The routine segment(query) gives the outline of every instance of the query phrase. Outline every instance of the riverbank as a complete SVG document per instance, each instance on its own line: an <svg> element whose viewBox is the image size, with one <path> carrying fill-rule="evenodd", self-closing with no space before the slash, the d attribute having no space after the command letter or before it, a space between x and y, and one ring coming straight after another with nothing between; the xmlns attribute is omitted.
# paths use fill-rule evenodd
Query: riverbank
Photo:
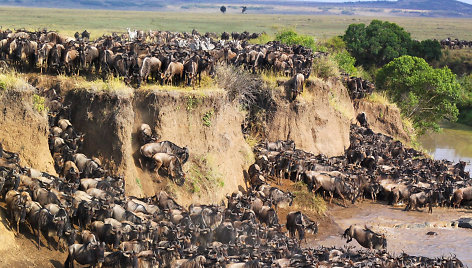
<svg viewBox="0 0 472 268"><path fill-rule="evenodd" d="M335 228L328 229L328 232L321 232L317 237L311 237L307 241L308 246L342 247L346 245L346 240L341 237L343 231L351 225L356 224L371 227L374 231L385 234L388 242L387 251L395 255L405 254L432 257L456 255L465 265L472 267L472 233L470 229L464 229L451 226L452 221L465 217L471 217L471 211L466 209L435 208L432 214L426 213L426 209L422 211L403 211L403 207L392 207L370 201L366 201L347 207L333 206L328 210ZM355 251L363 248L355 240L349 244ZM427 235L428 232L434 232L436 235Z"/></svg>

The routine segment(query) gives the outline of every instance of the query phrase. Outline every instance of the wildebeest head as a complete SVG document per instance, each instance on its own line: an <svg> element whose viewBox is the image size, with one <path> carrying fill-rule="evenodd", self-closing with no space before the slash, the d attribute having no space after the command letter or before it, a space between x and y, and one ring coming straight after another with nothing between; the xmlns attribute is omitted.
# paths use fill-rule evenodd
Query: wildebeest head
<svg viewBox="0 0 472 268"><path fill-rule="evenodd" d="M104 242L96 244L92 245L91 244L92 249L92 253L94 256L97 263L102 263L104 262L104 258L105 244Z"/></svg>
<svg viewBox="0 0 472 268"><path fill-rule="evenodd" d="M185 175L182 169L182 166L178 158L177 158L175 162L173 170L171 172L172 178L177 185L182 186L185 182Z"/></svg>

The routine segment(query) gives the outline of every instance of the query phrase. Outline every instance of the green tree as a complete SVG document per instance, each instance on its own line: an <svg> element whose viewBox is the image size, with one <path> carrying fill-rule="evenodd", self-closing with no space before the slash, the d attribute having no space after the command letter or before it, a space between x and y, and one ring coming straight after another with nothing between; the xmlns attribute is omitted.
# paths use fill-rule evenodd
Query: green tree
<svg viewBox="0 0 472 268"><path fill-rule="evenodd" d="M355 58L351 56L348 52L344 50L338 53L334 54L333 58L337 63L339 67L340 70L348 74L352 75L356 74L357 70L355 66L355 62L356 62Z"/></svg>
<svg viewBox="0 0 472 268"><path fill-rule="evenodd" d="M446 119L453 121L457 120L458 112L456 104L462 91L459 83L457 82L456 77L449 68L436 69L431 67L424 59L410 56L402 56L392 61L386 65L377 72L376 81L377 88L386 91L389 96L400 108L403 114L412 119L415 127L421 133L429 129L439 130L439 121Z"/></svg>
<svg viewBox="0 0 472 268"><path fill-rule="evenodd" d="M419 41L413 40L411 44L410 49L409 55L423 58L424 59L429 62L436 60L436 61L440 60L441 56L442 56L442 52L440 43L436 40L432 40L428 39L427 40Z"/></svg>
<svg viewBox="0 0 472 268"><path fill-rule="evenodd" d="M310 36L306 35L299 34L293 30L289 29L290 30L284 30L277 33L276 36L275 40L285 44L288 45L301 45L305 47L310 48L315 51L316 49L317 51L317 46L314 38Z"/></svg>
<svg viewBox="0 0 472 268"><path fill-rule="evenodd" d="M462 92L460 94L460 100L458 104L459 111L458 122L472 126L472 74L469 75L460 77L458 80L462 88Z"/></svg>
<svg viewBox="0 0 472 268"><path fill-rule="evenodd" d="M372 20L370 24L366 27L365 24L350 24L343 37L348 49L354 57L355 57L359 64L368 65L374 65L381 66L400 56L408 54L408 49L411 43L411 35L395 23L385 22L378 20Z"/></svg>

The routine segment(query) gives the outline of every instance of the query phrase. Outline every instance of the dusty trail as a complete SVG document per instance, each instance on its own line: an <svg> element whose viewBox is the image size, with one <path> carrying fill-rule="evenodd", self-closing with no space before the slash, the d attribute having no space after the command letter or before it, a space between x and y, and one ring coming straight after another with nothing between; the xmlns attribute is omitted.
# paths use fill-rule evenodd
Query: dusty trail
<svg viewBox="0 0 472 268"><path fill-rule="evenodd" d="M450 226L452 222L462 217L472 217L472 211L464 209L434 208L433 214L415 211L405 212L402 207L393 207L369 201L367 201L345 208L336 206L329 208L334 227L326 230L320 229L320 234L314 237L310 236L307 242L307 246L316 246L320 245L342 247L346 245L353 246L357 249L362 248L355 240L349 244L341 236L343 231L352 224L367 225L377 232L384 233L387 238L388 244L387 248L389 252L396 254L406 253L411 255L433 257L456 255L465 265L472 267L472 230ZM434 232L438 235L429 236L427 232Z"/></svg>

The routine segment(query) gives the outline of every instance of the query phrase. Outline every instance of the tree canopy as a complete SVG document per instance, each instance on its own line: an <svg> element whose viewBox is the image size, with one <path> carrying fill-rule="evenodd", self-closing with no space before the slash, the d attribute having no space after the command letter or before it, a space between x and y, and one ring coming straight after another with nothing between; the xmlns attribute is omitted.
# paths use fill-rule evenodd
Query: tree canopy
<svg viewBox="0 0 472 268"><path fill-rule="evenodd" d="M455 75L447 67L440 69L432 68L424 59L410 56L402 56L393 60L378 71L376 79L376 84L379 89L385 90L394 102L400 107L403 114L412 119L415 126L421 133L429 129L439 130L439 121L446 119L454 121L457 120L458 112L456 105L461 91L461 87L457 81Z"/></svg>
<svg viewBox="0 0 472 268"><path fill-rule="evenodd" d="M364 24L353 24L349 25L343 37L348 50L356 59L358 64L383 66L385 64L398 57L405 55L411 55L424 58L429 61L434 59L438 60L441 55L441 48L439 42L435 40L416 41L411 39L411 35L397 24L378 20L372 20L368 27Z"/></svg>

